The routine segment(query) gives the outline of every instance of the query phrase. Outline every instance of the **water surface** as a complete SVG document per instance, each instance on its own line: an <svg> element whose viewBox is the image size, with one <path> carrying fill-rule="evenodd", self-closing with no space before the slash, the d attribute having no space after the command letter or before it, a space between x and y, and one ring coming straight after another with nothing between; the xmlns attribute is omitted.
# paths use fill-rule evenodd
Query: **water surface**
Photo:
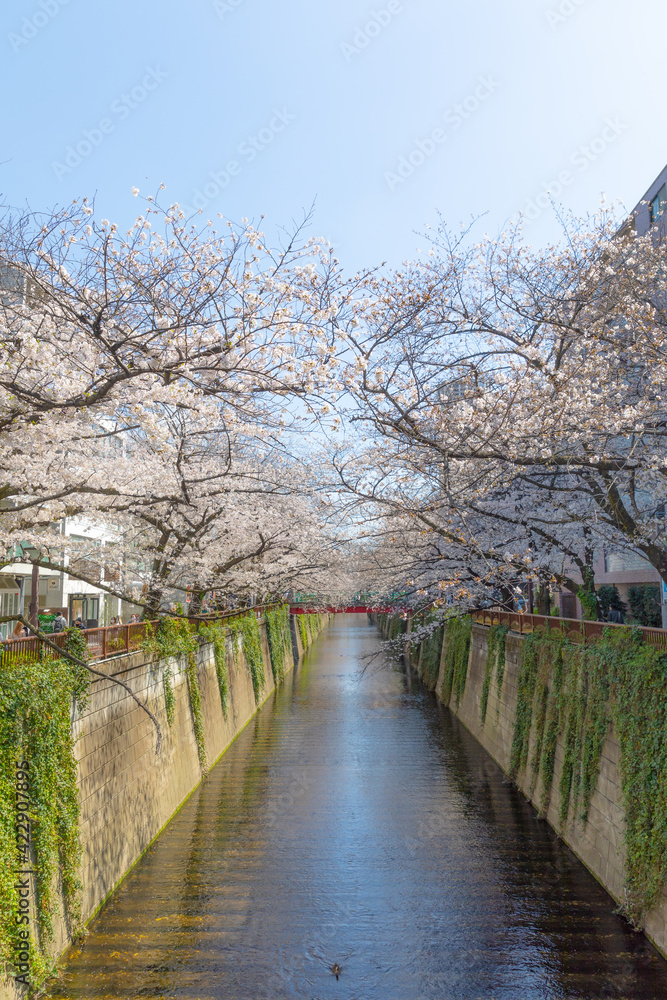
<svg viewBox="0 0 667 1000"><path fill-rule="evenodd" d="M315 644L301 667L263 707L93 921L84 948L70 953L61 981L52 987L49 996L76 998L182 998L186 1000L334 1000L540 1000L667 997L667 963L613 912L613 901L504 778L499 768L450 713L381 656L360 675L361 660L381 643L364 616L340 616ZM329 970L335 961L343 968L338 982Z"/></svg>

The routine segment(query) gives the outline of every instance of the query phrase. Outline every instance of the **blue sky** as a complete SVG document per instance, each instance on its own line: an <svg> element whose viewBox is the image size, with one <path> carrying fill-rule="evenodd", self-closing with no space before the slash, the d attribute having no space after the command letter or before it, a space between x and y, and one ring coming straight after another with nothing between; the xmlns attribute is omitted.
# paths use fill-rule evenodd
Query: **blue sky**
<svg viewBox="0 0 667 1000"><path fill-rule="evenodd" d="M4 203L42 208L96 194L98 214L126 225L140 207L130 194L133 185L150 194L164 181L170 199L236 220L266 216L265 228L288 226L316 201L312 232L330 239L349 270L412 257L423 241L415 232L436 221L438 210L452 226L486 212L479 230L494 233L506 220L532 204L528 238L537 244L556 234L552 211L539 208L540 193L560 182L562 204L580 214L596 208L603 193L632 207L667 161L663 114L665 62L660 48L666 13L658 0L482 0L455 4L432 0L190 0L188 4L171 0L8 0L0 13L3 91L0 191Z"/></svg>

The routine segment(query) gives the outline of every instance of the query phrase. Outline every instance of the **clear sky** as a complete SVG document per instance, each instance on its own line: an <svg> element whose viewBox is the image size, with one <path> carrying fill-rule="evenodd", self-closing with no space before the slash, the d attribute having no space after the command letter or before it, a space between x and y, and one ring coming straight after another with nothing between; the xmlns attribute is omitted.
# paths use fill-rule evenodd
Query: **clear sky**
<svg viewBox="0 0 667 1000"><path fill-rule="evenodd" d="M0 69L3 85L0 188L3 203L43 208L85 195L96 196L98 214L124 225L138 212L130 188L152 194L163 181L170 199L236 220L267 215L266 228L287 225L316 201L312 233L334 242L342 263L352 269L412 257L423 240L416 234L442 214L452 226L486 212L480 231L492 232L523 208L537 217L528 230L531 241L542 242L556 231L551 211L529 206L562 175L560 202L580 214L596 208L603 193L631 208L667 161L664 112L666 63L662 48L667 12L660 0L480 0L453 3L436 0L208 0L5 0L0 13Z"/></svg>

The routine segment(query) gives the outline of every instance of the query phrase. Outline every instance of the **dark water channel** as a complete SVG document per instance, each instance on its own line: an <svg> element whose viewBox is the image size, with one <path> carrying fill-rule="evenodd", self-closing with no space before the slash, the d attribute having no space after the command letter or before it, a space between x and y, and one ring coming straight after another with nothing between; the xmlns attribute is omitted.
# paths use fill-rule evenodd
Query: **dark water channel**
<svg viewBox="0 0 667 1000"><path fill-rule="evenodd" d="M417 686L411 690L398 669L372 667L360 678L360 658L379 643L364 616L340 617L317 643L300 669L255 717L91 925L84 948L72 954L52 997L167 998L234 1000L355 998L366 1000L524 1000L667 997L667 963L614 913L612 900L507 783L500 770L458 722ZM342 967L339 982L328 969L335 961Z"/></svg>

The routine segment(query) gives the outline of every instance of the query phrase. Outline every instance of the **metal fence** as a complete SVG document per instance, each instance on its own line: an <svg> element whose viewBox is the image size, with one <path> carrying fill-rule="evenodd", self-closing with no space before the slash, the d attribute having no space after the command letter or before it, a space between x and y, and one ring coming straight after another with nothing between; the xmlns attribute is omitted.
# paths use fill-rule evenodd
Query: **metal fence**
<svg viewBox="0 0 667 1000"><path fill-rule="evenodd" d="M81 630L87 644L89 661L100 661L114 656L126 654L139 650L148 633L149 629L158 625L158 619L147 622L142 622ZM42 658L57 658L59 653L37 636L7 639L0 646L0 666L8 667L13 660L34 660ZM244 609L239 609L187 619L195 624L195 630L198 631L202 623L227 620L252 613L259 619L263 616L266 610L280 605L274 603L257 605ZM66 633L49 634L48 639L60 649L64 647Z"/></svg>
<svg viewBox="0 0 667 1000"><path fill-rule="evenodd" d="M605 629L627 629L634 626L593 621L527 614L490 609L472 611L471 616L476 623L489 626L497 624L507 625L511 630L520 634L528 634L539 628L564 632L572 641L584 642L601 637ZM667 652L667 630L644 627L638 627L643 637L643 641Z"/></svg>

